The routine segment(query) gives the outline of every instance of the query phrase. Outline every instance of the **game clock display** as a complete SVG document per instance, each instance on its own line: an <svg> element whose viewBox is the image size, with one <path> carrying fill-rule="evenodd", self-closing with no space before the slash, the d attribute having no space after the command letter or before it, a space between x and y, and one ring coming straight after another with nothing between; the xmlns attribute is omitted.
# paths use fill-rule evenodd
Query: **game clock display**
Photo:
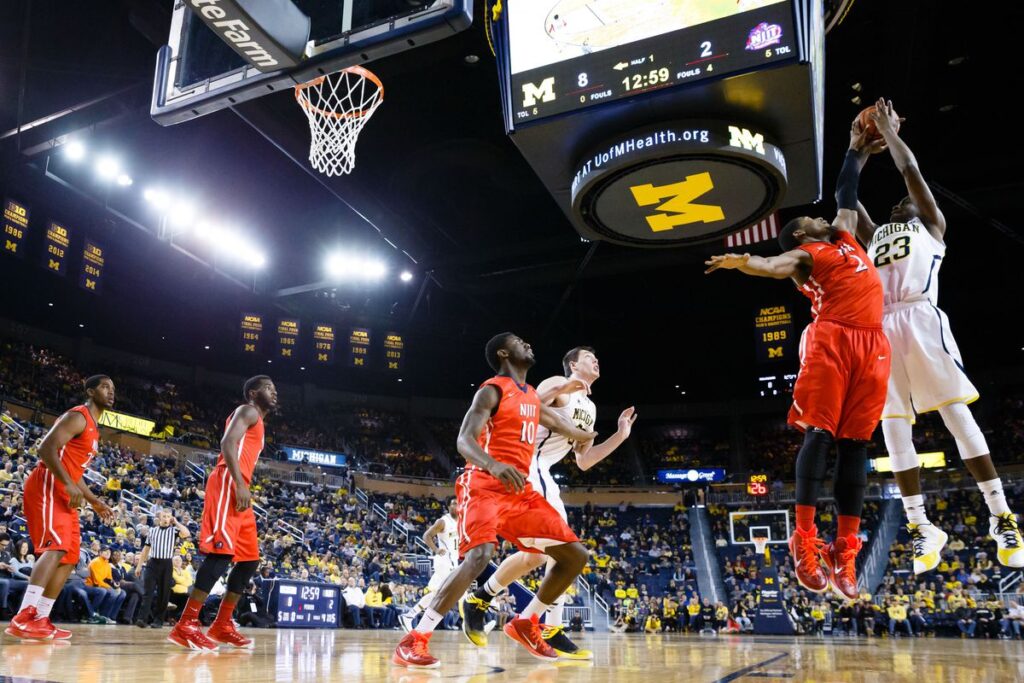
<svg viewBox="0 0 1024 683"><path fill-rule="evenodd" d="M286 580L275 580L270 592L270 608L272 614L276 612L277 627L296 628L339 628L340 600L340 591L336 586L325 584L318 584Z"/></svg>
<svg viewBox="0 0 1024 683"><path fill-rule="evenodd" d="M769 482L767 474L750 474L747 484L747 494L756 497L764 497L768 495L769 489Z"/></svg>
<svg viewBox="0 0 1024 683"><path fill-rule="evenodd" d="M509 7L509 57L513 120L520 123L681 84L729 75L796 57L795 32L790 0L560 0L553 2L520 2Z"/></svg>

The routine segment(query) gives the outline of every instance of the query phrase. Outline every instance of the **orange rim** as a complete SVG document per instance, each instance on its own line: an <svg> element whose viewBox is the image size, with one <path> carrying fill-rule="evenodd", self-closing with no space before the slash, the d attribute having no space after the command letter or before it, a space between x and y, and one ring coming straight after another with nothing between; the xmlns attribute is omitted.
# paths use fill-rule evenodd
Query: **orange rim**
<svg viewBox="0 0 1024 683"><path fill-rule="evenodd" d="M344 72L356 74L374 83L378 89L378 96L377 103L372 109L359 109L348 112L340 112L326 111L313 106L304 95L303 91L308 88L318 86L324 82L327 76L321 76L308 82L295 86L295 97L297 101L304 110L318 114L322 116L334 118L359 118L369 115L384 99L384 88L382 83L376 75L362 66L351 66L333 73L340 73Z"/></svg>

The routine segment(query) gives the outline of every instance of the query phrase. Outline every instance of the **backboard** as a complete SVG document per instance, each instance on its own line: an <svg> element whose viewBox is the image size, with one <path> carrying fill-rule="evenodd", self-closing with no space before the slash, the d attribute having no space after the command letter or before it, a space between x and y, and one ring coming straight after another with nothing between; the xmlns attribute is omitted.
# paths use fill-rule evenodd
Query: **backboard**
<svg viewBox="0 0 1024 683"><path fill-rule="evenodd" d="M792 532L788 510L749 510L740 512L730 512L729 516L730 532L730 543L736 545L754 545L753 537L767 537L769 544L786 544Z"/></svg>
<svg viewBox="0 0 1024 683"><path fill-rule="evenodd" d="M168 44L159 50L150 115L161 125L171 125L229 107L237 103L289 88L326 74L443 39L469 27L472 21L472 0L291 0L297 9L309 17L309 38L299 65L269 72L261 70L238 54L201 20L195 9L206 4L197 0L175 0Z"/></svg>

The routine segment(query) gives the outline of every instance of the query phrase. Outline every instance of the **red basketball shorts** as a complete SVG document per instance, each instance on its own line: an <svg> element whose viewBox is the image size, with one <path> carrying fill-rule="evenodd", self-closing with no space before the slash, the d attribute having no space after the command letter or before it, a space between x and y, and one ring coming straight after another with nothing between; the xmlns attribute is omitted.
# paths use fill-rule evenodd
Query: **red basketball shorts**
<svg viewBox="0 0 1024 683"><path fill-rule="evenodd" d="M200 551L204 554L215 554L232 555L234 562L252 561L259 560L259 544L254 510L251 506L242 512L238 512L235 507L234 481L225 467L216 467L207 481L200 536Z"/></svg>
<svg viewBox="0 0 1024 683"><path fill-rule="evenodd" d="M579 539L555 509L530 484L522 493L508 493L500 482L488 473L478 470L467 470L458 478L455 488L458 513L459 551L461 558L471 548L488 543L496 543L499 536L527 552L542 553L547 547L575 542Z"/></svg>
<svg viewBox="0 0 1024 683"><path fill-rule="evenodd" d="M49 551L65 551L60 563L74 565L79 562L81 537L78 511L71 508L69 496L63 484L45 467L37 466L25 481L23 497L23 508L30 538L36 555Z"/></svg>
<svg viewBox="0 0 1024 683"><path fill-rule="evenodd" d="M879 421L885 404L891 360L890 345L882 329L857 328L826 321L818 321L808 326L803 333L800 346L801 368L794 388L793 403L788 416L788 423L801 429L816 427L828 431L837 439L870 440Z"/></svg>

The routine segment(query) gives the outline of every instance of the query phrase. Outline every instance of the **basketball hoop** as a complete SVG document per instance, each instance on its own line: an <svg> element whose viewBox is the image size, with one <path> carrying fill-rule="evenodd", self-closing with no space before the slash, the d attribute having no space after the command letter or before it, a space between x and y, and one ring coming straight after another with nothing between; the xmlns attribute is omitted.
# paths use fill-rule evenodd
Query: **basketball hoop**
<svg viewBox="0 0 1024 683"><path fill-rule="evenodd" d="M352 66L295 86L295 96L307 117L311 134L311 143L309 160L313 168L329 176L333 176L350 173L354 167L356 142L361 131L383 100L384 91L382 83L376 75L361 66Z"/></svg>
<svg viewBox="0 0 1024 683"><path fill-rule="evenodd" d="M768 545L769 537L755 536L752 539L757 555L763 555L766 563L770 562L770 552L768 549Z"/></svg>

